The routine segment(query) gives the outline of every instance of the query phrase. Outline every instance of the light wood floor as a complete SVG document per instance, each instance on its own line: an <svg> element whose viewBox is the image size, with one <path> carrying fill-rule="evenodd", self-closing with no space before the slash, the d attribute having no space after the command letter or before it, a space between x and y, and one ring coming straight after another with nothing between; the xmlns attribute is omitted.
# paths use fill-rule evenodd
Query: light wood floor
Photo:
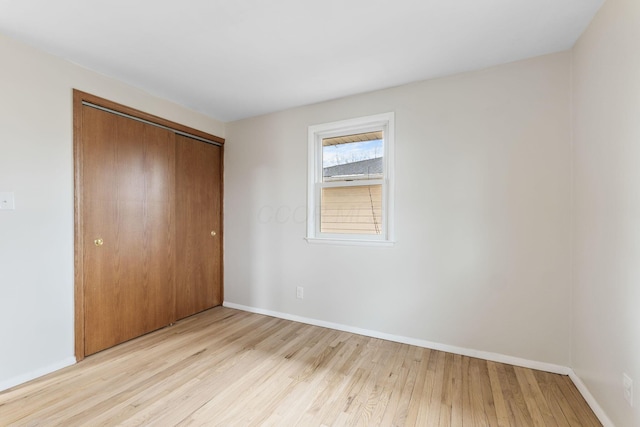
<svg viewBox="0 0 640 427"><path fill-rule="evenodd" d="M39 426L155 425L166 426L180 425L367 426L599 426L597 419L568 377L386 341L219 307L184 320L172 326L94 355L75 365L0 394L0 425Z"/></svg>

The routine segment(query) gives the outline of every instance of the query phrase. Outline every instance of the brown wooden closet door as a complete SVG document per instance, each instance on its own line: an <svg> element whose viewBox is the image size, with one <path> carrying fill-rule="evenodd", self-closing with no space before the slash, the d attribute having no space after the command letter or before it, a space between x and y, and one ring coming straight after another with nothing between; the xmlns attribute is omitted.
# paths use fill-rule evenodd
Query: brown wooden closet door
<svg viewBox="0 0 640 427"><path fill-rule="evenodd" d="M221 218L222 196L222 148L182 136L177 136L176 145L176 275L176 318L179 319L221 304L222 294L222 239Z"/></svg>
<svg viewBox="0 0 640 427"><path fill-rule="evenodd" d="M173 321L174 265L173 239L174 233L175 138L173 132L101 111L87 106L83 106L82 131L83 178L82 182L83 218L85 321L85 354L88 355L167 325Z"/></svg>

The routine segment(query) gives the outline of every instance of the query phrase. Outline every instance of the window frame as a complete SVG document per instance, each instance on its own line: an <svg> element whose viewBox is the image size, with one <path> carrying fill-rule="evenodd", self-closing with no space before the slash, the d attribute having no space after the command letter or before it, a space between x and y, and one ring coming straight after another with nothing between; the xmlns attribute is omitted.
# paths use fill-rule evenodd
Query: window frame
<svg viewBox="0 0 640 427"><path fill-rule="evenodd" d="M306 240L310 243L320 243L350 245L391 246L395 243L394 210L394 158L395 112L380 114L309 126L308 131L308 181L307 200L308 208ZM321 232L321 196L323 188L358 186L367 186L370 185L382 185L382 233L378 235L371 234L331 233ZM376 131L383 130L383 175L382 179L348 181L323 181L323 164L322 141L326 138Z"/></svg>

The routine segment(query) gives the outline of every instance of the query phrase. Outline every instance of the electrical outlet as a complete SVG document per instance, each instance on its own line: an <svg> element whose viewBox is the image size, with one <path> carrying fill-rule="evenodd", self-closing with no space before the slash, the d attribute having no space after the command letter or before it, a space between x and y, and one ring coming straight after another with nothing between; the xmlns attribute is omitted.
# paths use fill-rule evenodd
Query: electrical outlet
<svg viewBox="0 0 640 427"><path fill-rule="evenodd" d="M633 382L631 378L625 373L623 373L623 380L624 396L625 400L629 403L629 405L633 407Z"/></svg>
<svg viewBox="0 0 640 427"><path fill-rule="evenodd" d="M304 289L305 288L298 286L296 290L296 297L299 299L303 299L304 297Z"/></svg>
<svg viewBox="0 0 640 427"><path fill-rule="evenodd" d="M0 210L14 210L15 208L14 193L12 192L0 192Z"/></svg>

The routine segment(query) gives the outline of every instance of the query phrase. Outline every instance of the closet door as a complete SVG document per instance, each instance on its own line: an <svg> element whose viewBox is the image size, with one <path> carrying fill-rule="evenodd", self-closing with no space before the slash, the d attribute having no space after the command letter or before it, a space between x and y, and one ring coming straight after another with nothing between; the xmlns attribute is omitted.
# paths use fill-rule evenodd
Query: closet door
<svg viewBox="0 0 640 427"><path fill-rule="evenodd" d="M193 139L178 135L176 142L176 290L175 298L176 318L180 319L222 303L222 229L221 225L222 205L222 148Z"/></svg>
<svg viewBox="0 0 640 427"><path fill-rule="evenodd" d="M82 106L82 135L83 182L80 190L83 203L83 231L85 355L91 354L172 323L174 318L173 307L175 254L173 249L175 206L174 192L175 182L175 137L173 132L86 106Z"/></svg>

